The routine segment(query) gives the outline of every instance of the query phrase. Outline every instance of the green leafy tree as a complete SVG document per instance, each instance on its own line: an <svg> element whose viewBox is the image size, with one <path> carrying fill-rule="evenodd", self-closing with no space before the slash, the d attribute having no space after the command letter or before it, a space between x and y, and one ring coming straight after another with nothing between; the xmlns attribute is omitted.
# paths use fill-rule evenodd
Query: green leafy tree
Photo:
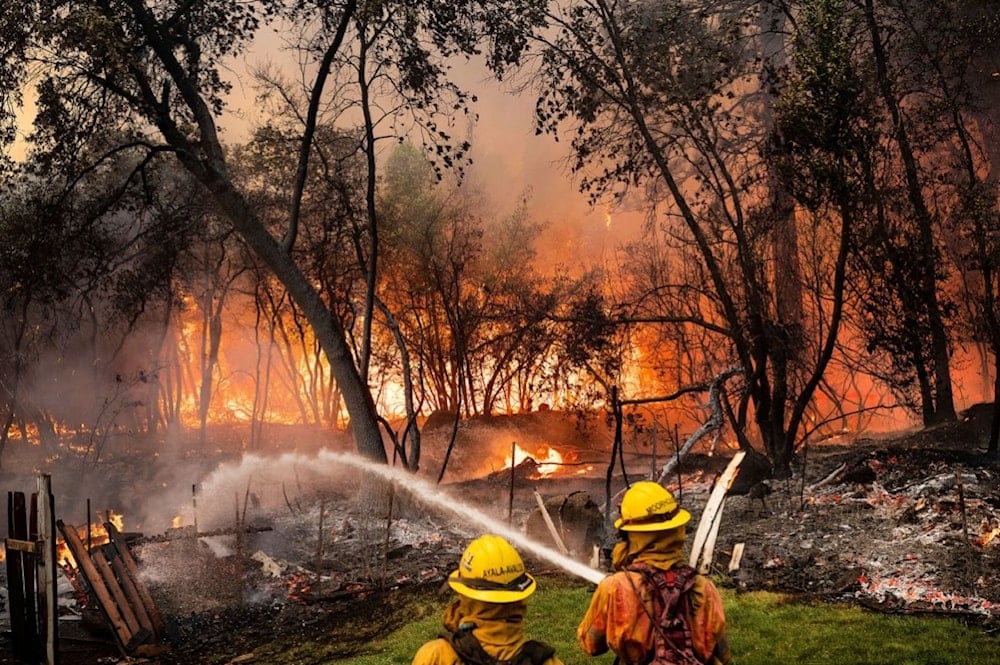
<svg viewBox="0 0 1000 665"><path fill-rule="evenodd" d="M903 44L894 40L911 30L898 30L900 26L915 27L892 13L889 2L877 7L872 0L865 1L863 14L868 30L874 70L871 85L878 92L889 123L886 131L898 162L894 170L899 176L895 213L883 217L871 228L869 249L881 248L882 265L876 265L873 275L886 276L884 294L888 295L896 308L896 317L874 312L870 318L870 346L883 348L903 372L913 372L920 387L920 406L925 424L952 420L956 418L951 381L950 344L946 325L953 306L941 296L939 285L944 278L936 227L936 215L927 198L927 187L931 182L930 173L921 165L920 123L907 111L908 101L902 90L910 89L906 79L917 75L906 63L912 63ZM893 196L884 188L881 195L887 199Z"/></svg>
<svg viewBox="0 0 1000 665"><path fill-rule="evenodd" d="M389 161L379 200L386 263L382 274L386 304L395 314L424 377L423 400L436 409L472 415L493 413L504 393L520 408L528 408L532 376L539 372L554 334L546 320L555 296L532 267L535 257L532 244L542 228L530 218L527 199L508 215L499 217L479 212L487 206L467 185L457 189L451 181L437 183L430 163L410 145L401 146ZM512 381L518 381L525 390L512 390Z"/></svg>
<svg viewBox="0 0 1000 665"><path fill-rule="evenodd" d="M867 218L872 206L874 169L872 154L875 138L872 94L865 87L867 71L854 56L863 37L857 18L851 19L842 0L818 0L804 6L798 15L791 45L790 70L775 108L777 133L781 141L777 162L781 184L804 211L803 217L810 219L812 244L830 244L832 259L821 254L814 263L822 265L829 260L830 266L817 272L821 280L829 274L830 288L816 295L822 301L828 293L828 304L818 307L813 314L828 318L831 333L817 350L816 370L803 387L791 412L789 429L798 430L806 416L807 398L820 388L837 347L838 336L845 314L845 299L849 292L848 263L859 247L857 229Z"/></svg>

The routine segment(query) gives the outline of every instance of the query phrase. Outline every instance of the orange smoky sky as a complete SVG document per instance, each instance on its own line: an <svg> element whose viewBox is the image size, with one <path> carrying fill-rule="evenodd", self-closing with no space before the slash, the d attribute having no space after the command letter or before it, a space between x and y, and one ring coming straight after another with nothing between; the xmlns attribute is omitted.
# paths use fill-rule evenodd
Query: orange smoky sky
<svg viewBox="0 0 1000 665"><path fill-rule="evenodd" d="M488 77L485 71L470 64L464 77L460 72L460 83L477 96L476 110L479 118L471 133L473 167L469 171L470 181L483 191L500 211L512 211L523 197L527 199L529 215L547 225L537 248L542 262L577 261L587 264L604 263L617 244L634 234L636 214L592 207L584 194L579 192L577 181L566 164L567 146L548 135L537 135L533 124L534 96L529 93L515 93Z"/></svg>
<svg viewBox="0 0 1000 665"><path fill-rule="evenodd" d="M522 200L526 200L528 213L534 221L543 222L546 228L537 242L539 261L553 268L562 263L590 266L610 261L614 248L623 241L636 237L642 215L636 211L623 211L591 206L566 165L567 145L547 135L536 135L533 123L534 94L513 92L513 87L497 82L482 64L461 62L451 71L456 82L478 99L473 108L478 120L463 130L472 144L472 166L467 171L467 182L488 199L491 213L500 218L514 211ZM296 80L301 77L295 58L281 37L270 31L260 33L253 49L245 54L228 69L232 76L233 89L228 101L229 106L219 123L223 140L234 143L245 141L254 127L266 120L265 111L257 106L252 72L265 67ZM25 139L35 114L33 89L25 88L24 103L18 114L21 133L10 152L15 159L24 159L26 150Z"/></svg>

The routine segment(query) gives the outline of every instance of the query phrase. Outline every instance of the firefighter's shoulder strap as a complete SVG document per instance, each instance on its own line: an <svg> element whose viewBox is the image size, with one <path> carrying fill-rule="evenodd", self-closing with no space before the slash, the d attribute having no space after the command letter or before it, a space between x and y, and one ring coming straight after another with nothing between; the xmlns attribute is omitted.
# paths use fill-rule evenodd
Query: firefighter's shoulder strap
<svg viewBox="0 0 1000 665"><path fill-rule="evenodd" d="M534 665L541 665L554 656L555 652L555 648L548 644L537 640L528 640L522 647L518 654L519 662L525 665L529 664Z"/></svg>
<svg viewBox="0 0 1000 665"><path fill-rule="evenodd" d="M461 660L464 665L541 665L551 658L555 653L555 649L546 643L535 640L528 640L514 656L508 660L497 659L487 653L471 630L460 630L453 632L444 629L438 635L449 642Z"/></svg>

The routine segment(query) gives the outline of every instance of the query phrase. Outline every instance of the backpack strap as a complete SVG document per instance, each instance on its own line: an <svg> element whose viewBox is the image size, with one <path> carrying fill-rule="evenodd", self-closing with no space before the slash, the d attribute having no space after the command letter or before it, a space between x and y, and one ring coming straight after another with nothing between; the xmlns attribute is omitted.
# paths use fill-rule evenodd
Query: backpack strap
<svg viewBox="0 0 1000 665"><path fill-rule="evenodd" d="M528 640L522 647L514 660L521 665L541 665L554 656L555 652L555 648L548 644L537 640Z"/></svg>
<svg viewBox="0 0 1000 665"><path fill-rule="evenodd" d="M500 661L487 654L478 640L473 634L471 628L466 629L462 628L453 632L443 629L438 635L449 642L464 665L502 665Z"/></svg>
<svg viewBox="0 0 1000 665"><path fill-rule="evenodd" d="M510 660L498 659L488 654L469 628L453 632L446 630L440 631L439 636L449 642L464 665L542 665L555 654L555 648L541 641L533 640L527 641Z"/></svg>

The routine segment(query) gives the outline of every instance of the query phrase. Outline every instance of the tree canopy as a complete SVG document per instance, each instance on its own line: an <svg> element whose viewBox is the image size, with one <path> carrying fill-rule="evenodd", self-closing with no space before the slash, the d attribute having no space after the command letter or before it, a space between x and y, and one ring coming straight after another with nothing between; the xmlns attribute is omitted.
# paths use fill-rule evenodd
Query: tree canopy
<svg viewBox="0 0 1000 665"><path fill-rule="evenodd" d="M195 399L203 432L220 390L240 384L252 395L250 422L261 427L285 390L300 421L331 426L346 412L359 452L387 462L386 444L412 470L419 467L418 416L436 410L460 417L536 408L540 396L587 394L586 405L637 401L619 393L627 383L671 394L736 368L725 404L741 447L760 446L784 474L813 432L857 414L901 404L929 424L956 417L956 349L977 344L995 364L1000 343L997 295L997 3L812 0L790 2L609 0L452 2L103 0L92 2L0 0L0 119L3 255L3 435L35 425L50 435L64 422L112 423L143 409L148 427L177 424L184 400ZM528 195L512 210L499 210L467 181L477 94L454 83L453 66L483 62L491 75L533 83L536 130L560 138L582 192L596 205L643 211L647 225L606 265L540 266L536 241L552 221L539 219ZM52 348L62 361L82 347L106 386L84 414L61 415L28 395L49 368ZM240 139L229 138L243 119L231 105L236 88L255 90L260 120ZM24 160L13 159L18 110L29 100L37 107ZM251 369L228 372L223 346L249 330ZM118 360L134 345L147 356L139 371L123 371ZM278 57L270 65L244 66L264 44ZM389 403L404 403L404 426L385 418Z"/></svg>

